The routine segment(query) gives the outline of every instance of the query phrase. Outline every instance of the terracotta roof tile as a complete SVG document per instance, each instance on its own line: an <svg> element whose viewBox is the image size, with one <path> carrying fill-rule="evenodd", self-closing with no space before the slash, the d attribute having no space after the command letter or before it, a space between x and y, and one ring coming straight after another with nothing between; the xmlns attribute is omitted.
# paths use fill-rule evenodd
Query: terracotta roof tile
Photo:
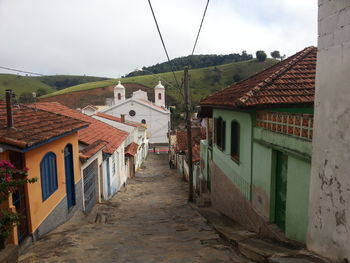
<svg viewBox="0 0 350 263"><path fill-rule="evenodd" d="M92 144L96 141L101 140L108 142L106 146L103 150L105 153L112 154L121 144L127 137L128 133L113 127L101 121L95 119L76 110L67 107L59 103L55 102L41 102L30 105L31 107L53 112L60 114L78 119L90 123L89 127L78 132L79 141L88 145Z"/></svg>
<svg viewBox="0 0 350 263"><path fill-rule="evenodd" d="M114 121L125 124L130 126L137 127L145 127L145 125L141 123L125 120L125 122L122 122L122 119L118 117L113 116L105 113L99 112L100 113L96 113L95 115L100 117Z"/></svg>
<svg viewBox="0 0 350 263"><path fill-rule="evenodd" d="M205 98L200 101L200 106L215 106L233 108L239 108L269 105L298 104L313 104L314 100L315 86L316 62L317 48L313 47L308 47L283 61L249 78L234 84Z"/></svg>
<svg viewBox="0 0 350 263"><path fill-rule="evenodd" d="M0 102L0 143L6 144L21 148L27 148L54 138L55 137L63 135L88 126L87 122L69 117L33 108L23 105L16 105L12 106L14 126L14 128L7 128L6 107L5 102Z"/></svg>
<svg viewBox="0 0 350 263"><path fill-rule="evenodd" d="M192 148L192 160L193 164L195 162L199 162L200 160L200 146L201 145L197 144Z"/></svg>
<svg viewBox="0 0 350 263"><path fill-rule="evenodd" d="M125 151L125 155L134 156L136 155L138 147L139 147L139 145L133 142L131 143L126 147Z"/></svg>
<svg viewBox="0 0 350 263"><path fill-rule="evenodd" d="M177 130L176 133L176 143L175 150L178 151L187 151L188 147L187 138L187 131L185 130ZM199 127L192 127L192 144L195 145L200 143L200 140L205 139L205 132L203 128Z"/></svg>
<svg viewBox="0 0 350 263"><path fill-rule="evenodd" d="M79 155L80 159L86 160L90 158L99 151L105 147L108 143L108 142L102 140L98 140L93 143L89 145L80 151Z"/></svg>
<svg viewBox="0 0 350 263"><path fill-rule="evenodd" d="M135 99L137 100L144 104L146 104L150 106L154 107L163 111L166 111L166 109L162 107L156 105L149 101L142 99Z"/></svg>

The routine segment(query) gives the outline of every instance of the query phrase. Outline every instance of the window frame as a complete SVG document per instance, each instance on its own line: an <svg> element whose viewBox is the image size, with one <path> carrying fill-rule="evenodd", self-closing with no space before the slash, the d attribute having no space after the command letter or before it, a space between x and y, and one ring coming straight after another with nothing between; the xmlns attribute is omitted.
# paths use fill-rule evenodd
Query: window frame
<svg viewBox="0 0 350 263"><path fill-rule="evenodd" d="M42 201L44 201L48 199L53 193L57 191L58 187L57 168L57 158L55 153L51 152L47 152L43 157L40 162L40 177L41 183L42 197ZM43 162L49 162L48 165L53 164L54 164L54 167L44 167L45 163ZM44 189L44 187L48 187L48 189ZM45 169L46 171L43 170Z"/></svg>
<svg viewBox="0 0 350 263"><path fill-rule="evenodd" d="M235 161L235 162L239 162L240 160L240 124L237 120L233 120L232 122L231 120L231 135L230 133L231 138L230 153L231 159Z"/></svg>
<svg viewBox="0 0 350 263"><path fill-rule="evenodd" d="M214 138L214 142L216 145L221 151L225 151L226 137L226 122L221 116L219 117L214 119L214 131L215 135Z"/></svg>

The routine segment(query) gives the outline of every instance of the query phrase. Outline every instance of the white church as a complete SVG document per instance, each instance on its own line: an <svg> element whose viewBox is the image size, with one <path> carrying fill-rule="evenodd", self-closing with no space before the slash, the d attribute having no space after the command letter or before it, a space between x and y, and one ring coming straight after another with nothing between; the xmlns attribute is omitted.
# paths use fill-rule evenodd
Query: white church
<svg viewBox="0 0 350 263"><path fill-rule="evenodd" d="M132 97L127 99L125 96L125 88L120 81L114 88L114 104L101 112L118 117L124 115L126 120L140 122L147 125L147 129L149 137L149 143L155 146L168 145L169 141L167 134L170 128L170 110L165 107L165 89L160 80L158 84L154 89L155 95L155 102L153 103L148 99L147 92L140 90L133 92Z"/></svg>

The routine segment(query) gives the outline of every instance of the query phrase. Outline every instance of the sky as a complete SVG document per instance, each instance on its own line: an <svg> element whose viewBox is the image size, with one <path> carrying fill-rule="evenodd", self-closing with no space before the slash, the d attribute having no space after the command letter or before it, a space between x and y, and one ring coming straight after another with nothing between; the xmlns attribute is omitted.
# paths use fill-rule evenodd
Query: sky
<svg viewBox="0 0 350 263"><path fill-rule="evenodd" d="M87 75L117 78L143 66L150 66L167 60L159 38L149 5L147 0L0 0L0 66L24 70L49 75L61 74L80 75ZM290 56L308 46L317 46L317 0L211 0L206 15L196 49L194 54L219 54L240 53L244 50L253 54L258 50L263 50L269 55L271 51L278 50L283 54ZM207 0L151 0L170 58L188 56L191 52ZM0 73L14 73L6 70L0 70Z"/></svg>

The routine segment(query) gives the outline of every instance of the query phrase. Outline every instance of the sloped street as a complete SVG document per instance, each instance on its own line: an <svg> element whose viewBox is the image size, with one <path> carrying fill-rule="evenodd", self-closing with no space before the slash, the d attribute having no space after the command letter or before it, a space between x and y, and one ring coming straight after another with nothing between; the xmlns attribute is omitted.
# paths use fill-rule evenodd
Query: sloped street
<svg viewBox="0 0 350 263"><path fill-rule="evenodd" d="M183 182L175 170L169 170L167 155L163 154L150 154L145 164L145 169L141 170L134 179L130 179L126 187L108 202L97 205L88 217L79 212L68 222L24 250L20 258L20 262L129 262L139 263L164 262L170 263L203 262L249 262L237 254L228 243L225 243L211 227L207 225L206 220L187 204L187 183Z"/></svg>

